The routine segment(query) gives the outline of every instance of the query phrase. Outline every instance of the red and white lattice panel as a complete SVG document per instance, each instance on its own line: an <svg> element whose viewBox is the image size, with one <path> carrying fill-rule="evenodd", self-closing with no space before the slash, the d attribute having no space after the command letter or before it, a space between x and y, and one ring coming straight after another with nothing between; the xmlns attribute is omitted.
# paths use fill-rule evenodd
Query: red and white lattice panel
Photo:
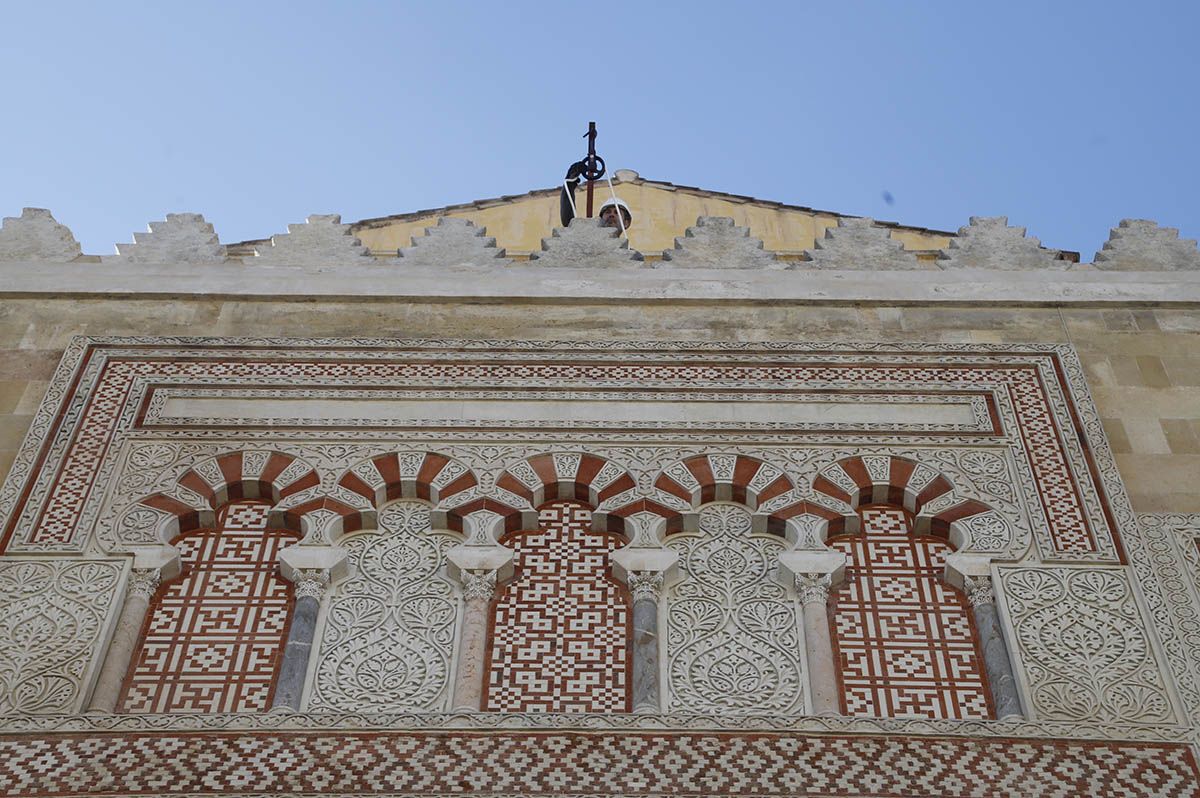
<svg viewBox="0 0 1200 798"><path fill-rule="evenodd" d="M968 604L964 596L940 579L951 547L940 538L911 535L911 522L904 510L892 506L862 509L862 532L830 539L829 546L848 555L845 583L830 594L830 611L845 712L854 716L952 718L991 718L990 694Z"/></svg>
<svg viewBox="0 0 1200 798"><path fill-rule="evenodd" d="M495 601L484 710L523 712L622 712L630 710L630 603L626 590L609 575L609 555L623 543L616 535L590 531L591 511L585 505L569 502L553 502L540 511L539 530L514 533L505 542L515 550L515 576Z"/></svg>
<svg viewBox="0 0 1200 798"><path fill-rule="evenodd" d="M292 531L267 528L267 504L243 502L228 505L219 512L216 528L188 533L174 542L182 556L183 571L179 578L161 587L152 600L142 637L127 677L118 711L133 713L158 712L255 712L269 710L269 697L282 650L292 601L290 584L277 575L278 550L297 539Z"/></svg>

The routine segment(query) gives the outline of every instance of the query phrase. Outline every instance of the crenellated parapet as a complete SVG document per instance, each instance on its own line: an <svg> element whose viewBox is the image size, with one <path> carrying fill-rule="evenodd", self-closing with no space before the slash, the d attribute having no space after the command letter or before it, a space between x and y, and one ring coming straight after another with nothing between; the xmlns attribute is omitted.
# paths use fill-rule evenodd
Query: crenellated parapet
<svg viewBox="0 0 1200 798"><path fill-rule="evenodd" d="M308 216L305 224L288 224L288 233L271 236L270 243L256 246L254 262L269 265L312 266L329 265L363 265L370 264L368 249L351 233L350 225L342 223L339 214L315 214Z"/></svg>
<svg viewBox="0 0 1200 798"><path fill-rule="evenodd" d="M905 250L901 242L892 238L888 229L877 225L872 218L843 217L839 219L837 227L826 228L824 238L816 240L814 249L804 251L809 262L802 264L803 268L882 271L893 270L916 270L928 268L919 261L915 255Z"/></svg>
<svg viewBox="0 0 1200 798"><path fill-rule="evenodd" d="M551 237L542 240L542 252L532 254L531 258L539 267L556 268L585 268L592 269L615 268L640 268L643 254L629 248L629 241L615 228L601 227L598 219L575 217L567 228L556 228Z"/></svg>
<svg viewBox="0 0 1200 798"><path fill-rule="evenodd" d="M1177 228L1163 227L1150 220L1124 219L1119 225L1111 230L1109 239L1094 256L1096 268L1106 270L1133 271L1171 271L1200 269L1200 253L1195 239L1182 239Z"/></svg>
<svg viewBox="0 0 1200 798"><path fill-rule="evenodd" d="M732 218L702 216L697 219L696 225L688 228L683 237L675 239L675 249L665 251L661 262L652 265L656 268L756 269L785 269L788 265L779 261L773 253L764 250L762 239L751 237L749 228L736 226Z"/></svg>
<svg viewBox="0 0 1200 798"><path fill-rule="evenodd" d="M1025 227L1009 226L1007 216L979 217L971 216L969 225L959 228L958 236L950 241L949 246L939 254L937 265L945 269L964 268L1002 270L1031 270L1064 269L1071 264L1057 258L1057 251L1044 249L1037 238L1027 236Z"/></svg>
<svg viewBox="0 0 1200 798"><path fill-rule="evenodd" d="M81 247L69 228L57 222L49 210L29 207L23 209L20 217L5 217L0 232L0 260L18 260L64 262L70 261L81 255Z"/></svg>
<svg viewBox="0 0 1200 798"><path fill-rule="evenodd" d="M165 221L149 223L147 233L133 233L134 244L116 244L117 254L108 260L134 263L219 263L227 260L226 247L221 244L212 224L205 221L203 215L194 213L166 214Z"/></svg>
<svg viewBox="0 0 1200 798"><path fill-rule="evenodd" d="M487 236L485 228L476 226L472 221L453 217L440 217L436 226L426 228L424 236L414 236L410 247L400 250L401 265L407 267L448 267L468 265L481 267L494 266L512 263L505 257L505 250L497 247L495 238Z"/></svg>

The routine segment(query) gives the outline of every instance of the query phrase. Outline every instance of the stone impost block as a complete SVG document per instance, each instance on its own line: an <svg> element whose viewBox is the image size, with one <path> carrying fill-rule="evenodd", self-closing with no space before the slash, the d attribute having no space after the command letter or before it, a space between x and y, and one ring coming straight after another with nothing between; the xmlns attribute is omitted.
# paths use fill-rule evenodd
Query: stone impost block
<svg viewBox="0 0 1200 798"><path fill-rule="evenodd" d="M180 552L176 547L168 544L163 544L156 546L140 546L132 549L134 570L149 571L156 572L162 581L172 579L179 575L181 568Z"/></svg>
<svg viewBox="0 0 1200 798"><path fill-rule="evenodd" d="M937 267L927 267L919 262L914 254L905 251L901 242L892 238L887 228L878 226L871 218L844 217L839 219L837 228L826 228L824 238L816 241L814 249L804 251L809 261L801 268L852 270L917 270Z"/></svg>
<svg viewBox="0 0 1200 798"><path fill-rule="evenodd" d="M627 582L631 573L648 572L662 574L665 580L669 580L675 573L679 557L678 553L672 549L660 548L644 548L627 546L610 554L614 577L623 582Z"/></svg>
<svg viewBox="0 0 1200 798"><path fill-rule="evenodd" d="M350 225L341 223L340 214L314 214L309 216L304 224L288 224L288 233L273 236L269 245L256 246L254 263L266 265L320 266L325 265L370 265L375 263L369 256L369 252L359 239L351 234Z"/></svg>
<svg viewBox="0 0 1200 798"><path fill-rule="evenodd" d="M279 555L280 567L283 578L296 582L302 572L319 571L328 572L330 581L336 581L348 575L350 567L347 550L341 547L332 546L292 545L280 551Z"/></svg>
<svg viewBox="0 0 1200 798"><path fill-rule="evenodd" d="M440 217L436 226L427 228L424 236L412 238L412 246L399 252L403 266L414 266L449 267L466 265L473 266L493 266L509 264L510 260L504 258L505 250L496 248L496 238L486 236L486 229L477 226L469 220L451 217Z"/></svg>
<svg viewBox="0 0 1200 798"><path fill-rule="evenodd" d="M945 574L945 580L950 584L960 589L966 590L967 581L991 577L991 559L986 556L954 552L946 557Z"/></svg>
<svg viewBox="0 0 1200 798"><path fill-rule="evenodd" d="M20 217L5 217L0 228L0 260L18 260L64 262L72 260L81 254L81 248L69 228L57 222L49 210L37 208L24 208Z"/></svg>
<svg viewBox="0 0 1200 798"><path fill-rule="evenodd" d="M696 225L687 229L684 237L675 239L675 249L663 252L663 261L651 265L655 268L721 268L744 269L785 269L787 265L777 260L774 254L763 249L763 241L751 237L749 228L736 226L730 217L702 217L698 218Z"/></svg>
<svg viewBox="0 0 1200 798"><path fill-rule="evenodd" d="M815 551L805 551L791 550L783 552L779 555L779 580L786 585L794 585L797 577L808 575L829 575L830 585L835 586L843 580L847 557L844 553L831 550Z"/></svg>
<svg viewBox="0 0 1200 798"><path fill-rule="evenodd" d="M643 257L639 252L629 249L628 240L622 236L617 228L601 227L598 218L575 217L567 228L556 228L551 238L542 239L542 253L534 253L530 256L538 266L556 268L581 268L596 269L619 268L641 268Z"/></svg>
<svg viewBox="0 0 1200 798"><path fill-rule="evenodd" d="M489 546L469 545L461 544L447 550L448 571L453 578L461 580L463 572L474 571L495 571L500 582L512 576L514 551L498 544Z"/></svg>
<svg viewBox="0 0 1200 798"><path fill-rule="evenodd" d="M117 255L107 260L136 263L219 263L227 260L226 247L221 245L212 224L206 222L202 214L190 213L167 214L165 221L148 223L148 233L133 233L134 244L116 244Z"/></svg>
<svg viewBox="0 0 1200 798"><path fill-rule="evenodd" d="M1006 216L993 217L970 217L969 225L959 229L957 238L952 239L948 247L939 254L937 265L943 268L970 268L1000 270L1014 270L1065 269L1072 264L1056 259L1056 251L1044 249L1036 237L1026 237L1026 228L1009 226Z"/></svg>
<svg viewBox="0 0 1200 798"><path fill-rule="evenodd" d="M1109 239L1094 257L1095 265L1098 269L1128 271L1148 271L1195 270L1200 269L1200 252L1195 239L1180 239L1179 229L1163 227L1150 220L1124 219L1110 233Z"/></svg>

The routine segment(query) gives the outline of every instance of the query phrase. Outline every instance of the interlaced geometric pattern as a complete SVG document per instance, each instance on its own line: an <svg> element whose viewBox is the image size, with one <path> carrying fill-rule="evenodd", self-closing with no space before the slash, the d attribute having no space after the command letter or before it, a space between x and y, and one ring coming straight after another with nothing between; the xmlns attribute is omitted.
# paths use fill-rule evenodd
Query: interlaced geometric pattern
<svg viewBox="0 0 1200 798"><path fill-rule="evenodd" d="M267 529L268 504L237 501L218 510L216 528L188 533L173 542L181 552L183 571L181 577L161 587L153 599L135 659L127 678L118 711L131 713L160 712L255 712L268 710L272 685L284 641L292 598L292 586L277 575L279 550L299 537L287 529Z"/></svg>
<svg viewBox="0 0 1200 798"><path fill-rule="evenodd" d="M1200 778L1188 744L879 736L807 736L799 734L604 731L523 733L515 731L429 733L383 730L377 731L210 732L195 734L127 732L0 738L0 794L62 798L84 796L372 796L438 798L445 796L615 796L649 798L716 796L754 796L978 798L1074 798L1100 796L1119 798L1198 798Z"/></svg>
<svg viewBox="0 0 1200 798"><path fill-rule="evenodd" d="M829 546L848 555L845 583L830 594L830 611L846 714L878 717L991 718L990 697L968 603L963 595L940 580L951 547L939 538L912 535L906 511L896 507L874 507L861 510L862 532L830 539Z"/></svg>
<svg viewBox="0 0 1200 798"><path fill-rule="evenodd" d="M311 381L336 380L343 384L393 382L470 385L474 383L559 386L570 381L595 386L741 384L771 380L784 387L833 386L845 389L919 383L964 384L1007 388L1016 414L1016 423L1041 500L1053 548L1057 553L1078 555L1098 550L1074 471L1068 463L1066 443L1055 420L1051 397L1036 364L1015 365L1003 355L1001 363L985 363L759 365L530 363L496 364L361 362L306 360L114 359L103 364L40 514L27 520L26 542L45 546L72 543L82 509L92 491L98 465L111 443L120 418L139 397L133 386L154 379L176 381L193 380L259 384L279 380Z"/></svg>
<svg viewBox="0 0 1200 798"><path fill-rule="evenodd" d="M616 535L590 531L591 509L573 502L553 502L540 509L539 530L514 533L504 542L515 551L515 575L495 603L484 710L531 712L624 712L630 710L630 601L626 590L608 575L609 554L623 544Z"/></svg>

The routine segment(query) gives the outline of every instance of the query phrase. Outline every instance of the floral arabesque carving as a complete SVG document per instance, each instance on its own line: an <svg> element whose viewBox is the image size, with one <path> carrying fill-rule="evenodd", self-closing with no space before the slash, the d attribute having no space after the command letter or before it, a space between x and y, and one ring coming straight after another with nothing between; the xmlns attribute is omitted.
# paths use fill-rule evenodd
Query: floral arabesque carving
<svg viewBox="0 0 1200 798"><path fill-rule="evenodd" d="M401 501L385 507L379 518L379 529L360 532L342 540L356 574L331 591L325 625L321 635L309 707L314 710L373 711L440 710L446 702L459 603L452 585L441 575L447 549L459 542L455 534L432 531L429 508L418 501Z"/></svg>
<svg viewBox="0 0 1200 798"><path fill-rule="evenodd" d="M742 713L757 711L789 712L802 705L803 671L795 601L775 579L779 554L786 546L784 539L752 533L751 512L734 504L713 504L700 509L699 532L669 536L665 544L679 553L678 567L684 578L669 589L667 596L667 666L670 705L673 710Z"/></svg>
<svg viewBox="0 0 1200 798"><path fill-rule="evenodd" d="M99 654L98 647L106 621L112 611L123 566L117 562L24 560L0 562L0 592L5 606L0 615L0 715L68 713L78 711L86 674Z"/></svg>
<svg viewBox="0 0 1200 798"><path fill-rule="evenodd" d="M1025 567L1001 569L1002 593L1008 606L1032 704L1039 718L1078 721L1104 719L1137 722L1168 722L1174 718L1173 707L1126 572L1122 569L1098 567Z"/></svg>

